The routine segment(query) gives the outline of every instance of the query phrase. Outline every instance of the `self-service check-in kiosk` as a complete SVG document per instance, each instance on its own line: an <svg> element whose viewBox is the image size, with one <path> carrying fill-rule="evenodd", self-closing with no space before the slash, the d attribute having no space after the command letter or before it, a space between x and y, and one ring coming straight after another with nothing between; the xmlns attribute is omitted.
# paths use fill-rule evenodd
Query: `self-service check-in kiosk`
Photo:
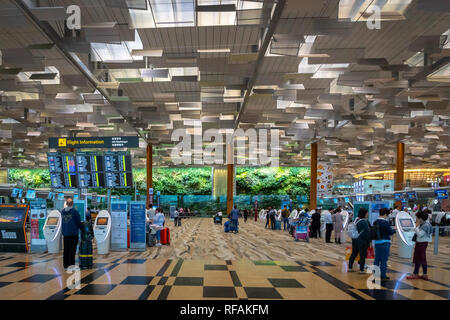
<svg viewBox="0 0 450 320"><path fill-rule="evenodd" d="M111 228L111 218L109 212L105 210L101 210L97 216L95 221L94 228L94 235L96 240L97 246L97 254L105 254L109 253L110 248Z"/></svg>
<svg viewBox="0 0 450 320"><path fill-rule="evenodd" d="M61 227L62 223L61 214L58 210L52 210L47 216L43 229L43 233L47 244L48 253L59 253L61 246Z"/></svg>
<svg viewBox="0 0 450 320"><path fill-rule="evenodd" d="M413 253L414 245L413 237L415 233L415 224L413 218L406 212L402 211L397 213L396 218L396 223L398 247L399 252L398 253L399 257L404 258L411 258Z"/></svg>

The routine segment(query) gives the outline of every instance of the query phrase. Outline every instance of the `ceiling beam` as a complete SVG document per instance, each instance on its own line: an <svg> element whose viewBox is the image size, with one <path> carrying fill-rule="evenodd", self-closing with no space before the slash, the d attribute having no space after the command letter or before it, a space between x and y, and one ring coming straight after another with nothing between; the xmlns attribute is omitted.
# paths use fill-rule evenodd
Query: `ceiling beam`
<svg viewBox="0 0 450 320"><path fill-rule="evenodd" d="M241 118L245 111L250 96L257 78L259 74L260 68L264 59L267 50L276 28L281 17L281 15L286 3L286 0L278 0L269 25L265 30L265 35L261 46L259 50L258 55L253 73L249 81L248 81L246 93L234 125L234 131L238 128Z"/></svg>

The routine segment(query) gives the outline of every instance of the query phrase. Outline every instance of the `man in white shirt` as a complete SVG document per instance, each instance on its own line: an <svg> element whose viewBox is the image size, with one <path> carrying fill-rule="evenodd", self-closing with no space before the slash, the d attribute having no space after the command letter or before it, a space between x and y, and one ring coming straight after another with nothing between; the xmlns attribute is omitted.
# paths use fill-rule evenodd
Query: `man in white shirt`
<svg viewBox="0 0 450 320"><path fill-rule="evenodd" d="M323 218L324 216L324 221L326 228L326 243L331 243L331 235L333 228L333 224L331 212L329 210L332 210L332 208L331 208L328 210L324 210L322 213Z"/></svg>

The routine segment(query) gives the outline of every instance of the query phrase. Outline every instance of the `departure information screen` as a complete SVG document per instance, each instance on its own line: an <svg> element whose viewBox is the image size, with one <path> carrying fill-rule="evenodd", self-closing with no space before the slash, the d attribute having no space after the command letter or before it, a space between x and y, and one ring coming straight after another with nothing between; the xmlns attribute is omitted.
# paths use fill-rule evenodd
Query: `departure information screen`
<svg viewBox="0 0 450 320"><path fill-rule="evenodd" d="M131 156L128 154L120 152L107 152L104 157L105 159L105 171L110 172L131 171Z"/></svg>
<svg viewBox="0 0 450 320"><path fill-rule="evenodd" d="M104 181L104 172L80 172L78 173L78 177L79 187L82 188L102 188L105 186Z"/></svg>
<svg viewBox="0 0 450 320"><path fill-rule="evenodd" d="M94 153L81 153L81 152L76 154L76 159L77 171L80 172L87 172L94 171L99 172L97 171L103 172L104 170L103 155L101 155Z"/></svg>
<svg viewBox="0 0 450 320"><path fill-rule="evenodd" d="M52 188L56 189L79 188L127 188L133 186L131 154L125 152L79 152L75 153L48 153L48 161Z"/></svg>
<svg viewBox="0 0 450 320"><path fill-rule="evenodd" d="M132 173L130 172L106 172L105 175L106 183L106 187L109 188L118 188L131 187L133 184L132 177Z"/></svg>

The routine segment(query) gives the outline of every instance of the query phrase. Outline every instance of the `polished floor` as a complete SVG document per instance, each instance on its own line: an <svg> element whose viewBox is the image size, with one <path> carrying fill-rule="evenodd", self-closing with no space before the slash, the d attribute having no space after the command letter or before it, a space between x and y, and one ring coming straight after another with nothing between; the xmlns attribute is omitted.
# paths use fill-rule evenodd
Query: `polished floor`
<svg viewBox="0 0 450 320"><path fill-rule="evenodd" d="M238 234L223 233L223 226L213 224L212 219L191 218L184 220L181 227L175 227L169 222L171 230L171 246L153 247L144 252L112 252L107 255L95 255L94 269L81 271L79 287L71 290L68 286L75 275L62 271L62 255L0 253L0 300L15 299L83 300L88 299L114 300L219 299L285 299L308 300L313 299L364 300L450 300L450 238L441 236L438 256L433 255L432 245L428 248L429 272L430 281L405 279L412 268L411 259L399 259L394 238L388 272L391 280L383 281L377 286L370 281L369 274L347 273L347 263L345 259L345 249L349 244L325 244L322 239L313 239L308 243L300 241L296 242L285 232L264 229L264 222L241 221Z"/></svg>

